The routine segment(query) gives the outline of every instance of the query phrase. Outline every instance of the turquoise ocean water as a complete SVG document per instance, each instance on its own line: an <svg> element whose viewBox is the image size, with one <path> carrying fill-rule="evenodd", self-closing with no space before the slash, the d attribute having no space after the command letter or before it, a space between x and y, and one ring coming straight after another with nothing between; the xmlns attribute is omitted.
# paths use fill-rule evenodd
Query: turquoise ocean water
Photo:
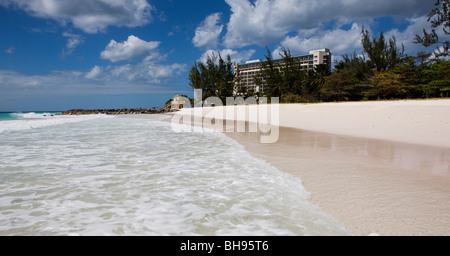
<svg viewBox="0 0 450 256"><path fill-rule="evenodd" d="M20 120L36 118L42 118L48 115L50 115L58 113L59 112L0 112L0 121L13 120Z"/></svg>
<svg viewBox="0 0 450 256"><path fill-rule="evenodd" d="M19 115L18 115L15 113L4 112L0 112L0 121L10 120L14 120L19 119Z"/></svg>
<svg viewBox="0 0 450 256"><path fill-rule="evenodd" d="M174 133L170 123L162 120L168 116L155 115L105 116L52 116L47 113L0 113L0 235L345 235L350 234L337 220L309 201L310 193L304 188L300 179L282 172L265 162L252 156L239 144L221 133L213 131L198 133Z"/></svg>

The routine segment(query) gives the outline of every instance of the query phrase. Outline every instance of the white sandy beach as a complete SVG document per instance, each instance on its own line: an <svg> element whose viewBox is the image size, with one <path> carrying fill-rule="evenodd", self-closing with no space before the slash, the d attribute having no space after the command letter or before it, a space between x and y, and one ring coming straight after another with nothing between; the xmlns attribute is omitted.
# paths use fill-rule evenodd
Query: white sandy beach
<svg viewBox="0 0 450 256"><path fill-rule="evenodd" d="M322 209L338 218L349 230L359 235L368 235L372 233L383 235L450 235L450 100L414 100L410 101L389 101L313 104L279 104L280 116L280 138L276 144L259 144L259 134L251 133L226 133L231 137L243 144L250 153L267 161L281 170L301 178L304 185L312 194L311 201L319 205ZM196 114L204 116L213 111L223 110L228 111L232 108L242 108L238 111L251 111L258 106L205 108ZM192 109L184 109L177 114L186 115L194 115Z"/></svg>

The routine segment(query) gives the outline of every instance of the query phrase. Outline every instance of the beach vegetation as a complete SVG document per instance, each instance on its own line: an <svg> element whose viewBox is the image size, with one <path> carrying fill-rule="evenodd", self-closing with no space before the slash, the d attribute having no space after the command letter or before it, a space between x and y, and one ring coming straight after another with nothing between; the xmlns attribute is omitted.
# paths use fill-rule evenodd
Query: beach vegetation
<svg viewBox="0 0 450 256"><path fill-rule="evenodd" d="M450 97L450 60L444 60L430 65L425 69L423 71L423 75L426 82L427 83L422 87L426 97Z"/></svg>
<svg viewBox="0 0 450 256"><path fill-rule="evenodd" d="M370 87L367 79L362 80L357 78L357 72L351 69L343 69L338 72L334 72L330 75L325 78L325 83L321 91L321 100L329 102L330 101L358 101L364 99L365 93Z"/></svg>

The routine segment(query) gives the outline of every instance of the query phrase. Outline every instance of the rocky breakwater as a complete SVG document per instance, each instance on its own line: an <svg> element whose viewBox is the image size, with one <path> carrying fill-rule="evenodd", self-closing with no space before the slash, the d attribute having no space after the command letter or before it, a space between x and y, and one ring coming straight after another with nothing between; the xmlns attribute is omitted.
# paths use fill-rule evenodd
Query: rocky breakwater
<svg viewBox="0 0 450 256"><path fill-rule="evenodd" d="M99 109L91 110L77 109L71 110L57 114L58 115L93 115L97 114L114 115L120 115L141 114L161 114L173 112L177 111L178 110L173 110L169 108L163 108L149 109L151 108L137 109L126 108L122 109Z"/></svg>

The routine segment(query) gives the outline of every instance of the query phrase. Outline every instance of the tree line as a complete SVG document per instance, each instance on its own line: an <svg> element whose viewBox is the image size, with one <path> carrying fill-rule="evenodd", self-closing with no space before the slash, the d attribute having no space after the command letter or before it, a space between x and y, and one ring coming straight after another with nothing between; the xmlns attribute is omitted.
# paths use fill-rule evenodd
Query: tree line
<svg viewBox="0 0 450 256"><path fill-rule="evenodd" d="M346 55L336 62L332 73L327 65L318 65L312 70L305 70L295 60L288 49L282 48L280 55L282 62L276 62L268 49L260 70L254 77L255 83L262 89L258 91L249 90L240 84L239 77L235 77L233 73L233 65L229 54L225 61L220 54L213 54L207 57L206 63L195 63L189 74L190 85L194 88L203 90L203 98L214 96L223 100L235 94L245 97L251 96L280 97L280 102L289 103L371 100L386 99L404 99L450 97L450 73L449 44L448 40L441 41L435 29L441 29L447 37L450 32L450 23L449 14L450 0L437 0L435 6L429 14L428 19L432 26L432 31L423 30L423 35L416 35L413 42L427 47L436 46L436 50L431 54L424 52L420 52L415 56L407 56L403 45L398 46L395 36L386 39L382 31L377 37L371 35L364 27L361 32L361 43L363 50L363 54L354 53Z"/></svg>
<svg viewBox="0 0 450 256"><path fill-rule="evenodd" d="M189 85L195 89L202 89L203 93L202 98L205 99L211 97L219 97L224 103L227 96L228 97L233 96L234 84L233 64L230 55L227 55L226 60L223 59L219 52L216 56L213 52L212 54L207 56L206 63L200 62L194 64L189 73Z"/></svg>

